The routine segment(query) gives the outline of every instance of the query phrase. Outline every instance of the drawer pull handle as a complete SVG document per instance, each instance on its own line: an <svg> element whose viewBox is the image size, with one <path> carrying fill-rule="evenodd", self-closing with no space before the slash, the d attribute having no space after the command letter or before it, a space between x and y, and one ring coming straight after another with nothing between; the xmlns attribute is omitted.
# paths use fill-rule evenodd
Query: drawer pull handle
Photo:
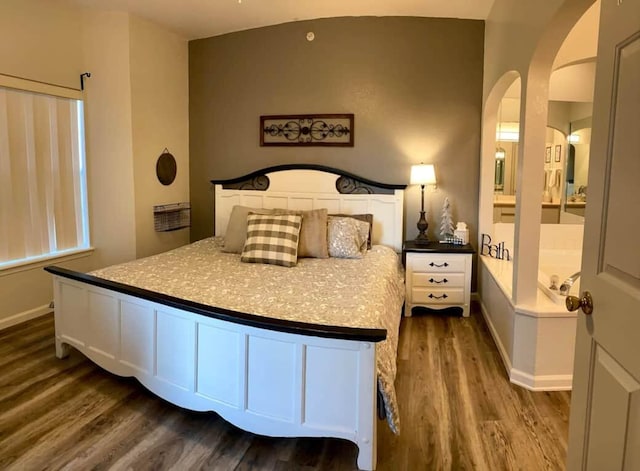
<svg viewBox="0 0 640 471"><path fill-rule="evenodd" d="M431 283L438 283L436 284L446 283L449 281L445 278L439 281L432 278L430 278L429 281Z"/></svg>
<svg viewBox="0 0 640 471"><path fill-rule="evenodd" d="M436 267L440 268L443 267L447 267L449 266L447 262L441 263L443 264L439 264L432 262L429 265L432 267Z"/></svg>
<svg viewBox="0 0 640 471"><path fill-rule="evenodd" d="M429 298L434 299L446 299L448 297L446 293L440 296L437 296L431 293L428 296Z"/></svg>

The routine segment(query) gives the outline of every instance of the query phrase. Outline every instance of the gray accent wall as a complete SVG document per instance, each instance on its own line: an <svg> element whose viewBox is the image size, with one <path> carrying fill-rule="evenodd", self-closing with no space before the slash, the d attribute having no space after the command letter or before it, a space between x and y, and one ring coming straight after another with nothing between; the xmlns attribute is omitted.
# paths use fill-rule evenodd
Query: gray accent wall
<svg viewBox="0 0 640 471"><path fill-rule="evenodd" d="M483 21L403 17L348 17L296 22L238 32L189 42L190 197L192 205L192 239L197 240L213 234L213 189L208 180L238 177L260 168L281 164L308 163L331 166L384 183L409 183L410 165L422 162L436 164L437 191L427 193L425 204L428 214L430 236L438 239L442 201L448 196L452 204L454 221L466 221L471 230L470 241L476 240L483 71L484 25ZM307 114L312 113L355 113L355 147L259 147L259 116L273 114ZM415 238L420 200L419 188L407 187L405 229L407 238ZM315 41L307 42L306 33L314 31Z"/></svg>

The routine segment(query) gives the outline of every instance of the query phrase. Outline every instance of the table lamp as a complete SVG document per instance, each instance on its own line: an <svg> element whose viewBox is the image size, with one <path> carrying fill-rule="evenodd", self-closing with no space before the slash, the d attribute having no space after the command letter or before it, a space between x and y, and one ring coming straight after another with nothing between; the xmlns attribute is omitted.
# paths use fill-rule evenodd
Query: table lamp
<svg viewBox="0 0 640 471"><path fill-rule="evenodd" d="M419 233L415 240L416 244L425 244L429 242L427 234L428 223L426 219L424 207L424 193L425 185L436 185L436 180L434 166L433 164L422 164L416 165L412 165L411 168L410 184L417 184L421 185L421 206L420 217L418 221L417 226Z"/></svg>

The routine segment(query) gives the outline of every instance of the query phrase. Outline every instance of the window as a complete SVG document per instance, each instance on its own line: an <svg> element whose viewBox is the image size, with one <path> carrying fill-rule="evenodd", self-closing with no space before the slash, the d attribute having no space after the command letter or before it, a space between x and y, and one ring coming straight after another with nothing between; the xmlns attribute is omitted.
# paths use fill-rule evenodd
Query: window
<svg viewBox="0 0 640 471"><path fill-rule="evenodd" d="M85 157L84 148L84 130L83 101L76 99L0 87L0 269L89 248Z"/></svg>

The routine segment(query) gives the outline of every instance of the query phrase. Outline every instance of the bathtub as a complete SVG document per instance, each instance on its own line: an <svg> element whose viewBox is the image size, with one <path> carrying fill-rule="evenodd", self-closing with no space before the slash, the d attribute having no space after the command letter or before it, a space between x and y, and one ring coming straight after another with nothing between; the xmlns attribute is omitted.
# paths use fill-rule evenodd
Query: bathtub
<svg viewBox="0 0 640 471"><path fill-rule="evenodd" d="M547 247L540 249L538 290L535 304L514 304L512 300L512 284L513 262L479 255L478 288L482 313L496 344L511 382L531 390L571 390L572 384L577 313L566 311L565 297L550 289L550 275L558 275L560 285L566 278L579 270L581 259L581 231L573 240L571 230L557 225L553 228L545 228L541 233L541 245L547 242ZM571 288L570 294L576 295L580 291L579 278ZM508 235L501 234L498 226L495 240L508 240ZM568 240L574 246L560 246Z"/></svg>
<svg viewBox="0 0 640 471"><path fill-rule="evenodd" d="M559 287L567 278L580 271L582 254L580 250L570 249L541 249L539 253L538 287L555 303L564 306L565 302L566 296L560 294ZM573 284L569 292L570 295L578 296L580 292L580 277ZM553 277L557 277L558 281L553 289Z"/></svg>

